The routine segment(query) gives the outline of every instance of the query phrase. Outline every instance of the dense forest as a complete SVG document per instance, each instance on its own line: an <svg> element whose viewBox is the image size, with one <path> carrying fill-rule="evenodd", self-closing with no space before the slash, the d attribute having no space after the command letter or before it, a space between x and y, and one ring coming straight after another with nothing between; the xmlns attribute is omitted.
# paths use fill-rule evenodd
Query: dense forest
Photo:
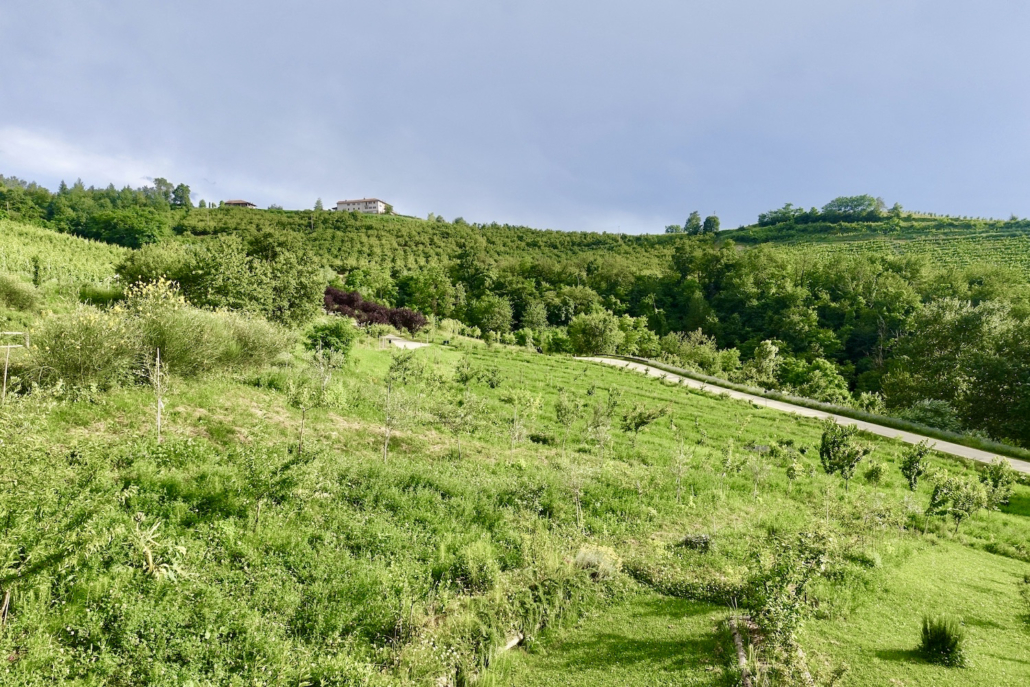
<svg viewBox="0 0 1030 687"><path fill-rule="evenodd" d="M921 256L874 252L849 255L786 250L773 239L857 228L886 235L928 220L864 195L836 199L820 210L799 211L790 206L761 215L757 226L729 232L711 231L719 223L692 216L680 231L641 236L533 230L525 227L349 213L193 207L188 187L158 179L152 187L116 190L63 185L56 193L9 177L0 184L0 216L136 249L118 267L123 283L171 278L195 304L213 308L251 309L284 323L301 322L317 309L327 285L382 305L414 309L431 318L457 320L468 334L554 353L615 353L653 358L758 387L783 390L819 400L891 414L938 427L1030 445L1030 287L1022 272L983 261L961 267L942 267ZM1025 219L1001 223L1014 231L1026 231ZM966 220L943 219L947 227Z"/></svg>

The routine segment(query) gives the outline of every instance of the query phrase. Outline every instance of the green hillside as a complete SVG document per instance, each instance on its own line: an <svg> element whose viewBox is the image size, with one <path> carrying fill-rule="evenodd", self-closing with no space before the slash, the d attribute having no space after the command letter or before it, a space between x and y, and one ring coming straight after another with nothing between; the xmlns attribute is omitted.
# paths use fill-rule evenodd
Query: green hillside
<svg viewBox="0 0 1030 687"><path fill-rule="evenodd" d="M1018 271L1024 280L1030 281L1030 222L1023 221L967 220L944 218L904 217L894 223L868 223L812 224L799 227L763 227L755 226L724 232L722 236L745 245L767 244L783 248L796 254L806 254L818 258L832 256L908 256L924 259L932 266L959 269L979 266Z"/></svg>
<svg viewBox="0 0 1030 687"><path fill-rule="evenodd" d="M734 598L741 612L759 613L766 603L748 595L752 584L786 584L770 564L792 560L796 532L809 532L827 567L808 583L804 602L784 587L777 603L795 604L809 620L799 638L810 670L824 677L846 660L860 685L867 675L958 685L1000 673L1027 680L1019 574L1030 560L1024 507L1030 492L1020 485L1001 512L975 514L955 535L951 519L922 516L932 483L910 492L899 470L902 446L870 438L875 453L862 466L882 465L882 476L854 478L847 492L838 476L824 474L815 450L822 428L816 423L669 385L627 372L468 341L461 349L438 347L414 353L423 363L396 389L411 409L383 455L383 381L398 359L369 340L354 351L344 374L334 376L326 400L313 406L292 390L311 370L300 351L261 372L171 379L164 401L164 443L154 443L154 389L133 385L76 400L26 396L0 409L0 455L19 480L0 495L0 514L6 522L0 588L13 594L0 647L8 659L5 684L83 683L432 684L442 675L471 682L495 647L516 631L526 635L527 657L516 656L494 684L546 684L532 680L607 660L610 669L586 674L597 685L646 684L650 659L672 680L732 683L732 645L719 626ZM971 627L968 652L978 670L938 669L915 654L920 620L926 613L954 615ZM465 438L460 460L454 430L436 404L450 396L482 402L481 425ZM670 413L635 437L619 428L621 416L636 407L667 408ZM921 572L941 551L949 551L951 594L941 595ZM563 395L587 409L566 435L553 410ZM851 622L862 622L863 633L863 654L840 649L839 632ZM933 468L955 475L976 475L961 464L931 457ZM710 536L710 551L680 547L685 534ZM617 397L610 427L599 433L594 418ZM991 585L988 597L961 581L963 576ZM493 374L463 382L464 365ZM781 662L767 638L763 662ZM885 651L902 658L883 666ZM888 617L897 629L881 634Z"/></svg>
<svg viewBox="0 0 1030 687"><path fill-rule="evenodd" d="M383 306L409 308L437 321L456 320L466 333L491 342L518 343L556 354L612 353L650 358L730 381L899 418L945 431L1030 447L1030 348L1026 347L1030 302L1026 244L1030 223L938 218L887 207L870 196L843 197L808 212L788 206L762 215L755 226L715 234L717 218L693 218L661 235L633 236L536 230L522 227L352 213L191 207L188 187L155 179L155 186L132 189L64 187L56 193L9 178L0 190L8 214L66 233L132 247L118 271L123 284L166 278L178 282L193 305L253 311L281 322L298 323L318 310L317 296L327 285Z"/></svg>
<svg viewBox="0 0 1030 687"><path fill-rule="evenodd" d="M86 240L40 227L0 218L0 273L12 274L42 282L54 281L77 285L83 282L101 282L115 278L115 265L121 261L129 251L125 248L95 241Z"/></svg>
<svg viewBox="0 0 1030 687"><path fill-rule="evenodd" d="M1030 488L1001 465L976 467L878 437L844 435L817 422L573 358L570 353L636 353L755 384L793 386L855 402L900 399L938 419L1020 442L1026 435L1026 284L983 271L953 272L876 255L823 259L705 237L574 235L386 217L140 206L63 212L109 196L71 189L51 196L32 224L1 221L0 328L31 332L32 348L14 348L0 414L0 654L3 685L332 685L737 684L741 676L727 619L740 615L751 674L779 685L799 684L807 670L819 684L989 684L1030 681L1026 643L1030 562ZM377 300L369 312L409 305L432 317L413 334L433 345L407 354L382 348L391 325L320 313L328 282L351 304L350 288ZM944 615L961 624L967 668L942 666L919 648L922 619ZM140 241L139 248L111 246L74 235L92 232ZM143 190L125 193L126 202L166 202Z"/></svg>

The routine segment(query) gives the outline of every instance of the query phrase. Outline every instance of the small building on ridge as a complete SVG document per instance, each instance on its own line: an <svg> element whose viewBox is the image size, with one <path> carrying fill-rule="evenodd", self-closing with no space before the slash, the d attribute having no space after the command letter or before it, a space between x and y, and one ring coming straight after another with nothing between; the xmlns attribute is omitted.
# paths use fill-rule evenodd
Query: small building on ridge
<svg viewBox="0 0 1030 687"><path fill-rule="evenodd" d="M337 201L336 210L341 212L354 211L370 214L386 214L388 210L388 204L381 200L374 198L365 198L363 199Z"/></svg>

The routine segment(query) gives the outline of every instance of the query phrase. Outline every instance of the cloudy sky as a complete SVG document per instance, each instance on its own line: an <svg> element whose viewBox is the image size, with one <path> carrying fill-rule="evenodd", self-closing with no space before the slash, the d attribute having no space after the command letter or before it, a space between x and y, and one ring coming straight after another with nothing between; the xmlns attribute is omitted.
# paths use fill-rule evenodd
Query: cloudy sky
<svg viewBox="0 0 1030 687"><path fill-rule="evenodd" d="M759 212L790 202L809 208L839 195L870 193L912 209L978 216L1030 216L1030 4L1022 0L804 0L466 1L290 2L5 0L0 5L0 172L55 186L62 179L136 186L157 175L192 186L195 200L240 198L294 209L371 195L393 203L399 212L574 230L655 232L693 211L719 214L725 227L752 222Z"/></svg>

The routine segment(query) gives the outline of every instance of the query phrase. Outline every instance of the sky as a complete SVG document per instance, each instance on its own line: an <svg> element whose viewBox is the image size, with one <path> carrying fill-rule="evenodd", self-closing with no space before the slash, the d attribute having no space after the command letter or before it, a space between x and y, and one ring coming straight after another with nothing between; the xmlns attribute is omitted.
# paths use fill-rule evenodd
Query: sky
<svg viewBox="0 0 1030 687"><path fill-rule="evenodd" d="M836 196L868 193L919 211L988 217L1030 216L1030 4L1022 0L777 0L591 0L307 2L156 0L4 0L0 7L0 171L51 187L80 178L88 185L142 186L155 176L190 185L194 201L238 199L295 209L352 198L377 197L393 204L398 213L571 230L654 233L684 221L692 210L721 217L723 229L752 223L760 212L784 205L821 206Z"/></svg>

